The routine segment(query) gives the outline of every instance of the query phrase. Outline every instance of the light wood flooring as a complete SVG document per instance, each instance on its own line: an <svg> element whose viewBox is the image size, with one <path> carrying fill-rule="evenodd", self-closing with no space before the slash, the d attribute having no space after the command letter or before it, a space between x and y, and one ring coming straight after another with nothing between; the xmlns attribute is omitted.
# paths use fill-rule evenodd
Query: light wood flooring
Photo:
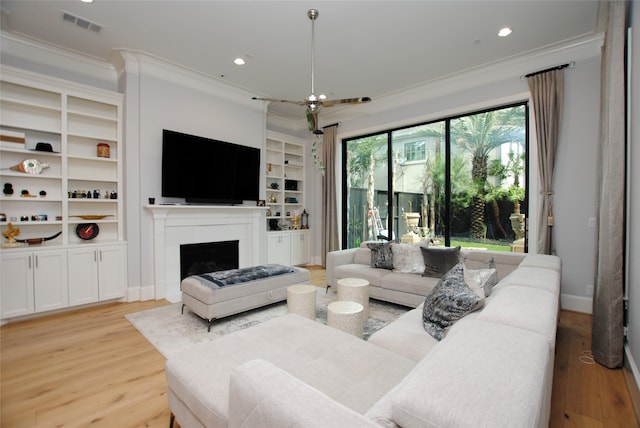
<svg viewBox="0 0 640 428"><path fill-rule="evenodd" d="M168 408L164 370L165 358L124 318L125 314L168 304L165 300L145 302L118 303L77 310L9 324L0 328L0 424L3 428L32 427L168 427L170 412ZM577 360L582 352L590 348L591 316L563 311L558 328L552 406L551 427L611 427L638 428L639 424L632 408L621 370L609 370L597 365L586 365ZM324 286L325 271L315 267L312 271L312 283Z"/></svg>

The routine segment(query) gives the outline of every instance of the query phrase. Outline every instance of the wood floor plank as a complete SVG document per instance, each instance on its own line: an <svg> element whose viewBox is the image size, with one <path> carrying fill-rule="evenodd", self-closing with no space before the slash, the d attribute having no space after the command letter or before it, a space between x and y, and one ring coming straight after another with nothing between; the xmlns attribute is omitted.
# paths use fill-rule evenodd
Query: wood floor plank
<svg viewBox="0 0 640 428"><path fill-rule="evenodd" d="M167 398L167 387L164 372L165 358L124 318L126 314L169 304L165 301L147 301L96 306L8 324L0 328L0 426L9 428L72 427L167 427L170 415ZM589 315L562 311L557 336L550 427L640 428L631 404L621 370L610 370L598 365L588 366L579 361L580 352L590 349L591 319ZM321 287L326 286L326 272L323 268L311 267L311 283Z"/></svg>

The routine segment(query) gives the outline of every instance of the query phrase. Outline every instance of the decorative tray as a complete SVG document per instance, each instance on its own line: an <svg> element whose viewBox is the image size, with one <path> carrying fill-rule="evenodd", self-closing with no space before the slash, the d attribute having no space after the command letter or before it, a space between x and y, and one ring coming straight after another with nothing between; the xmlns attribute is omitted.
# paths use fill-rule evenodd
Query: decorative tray
<svg viewBox="0 0 640 428"><path fill-rule="evenodd" d="M111 217L114 215L73 215L70 217L75 217L80 218L86 220L96 220L103 219L107 217Z"/></svg>

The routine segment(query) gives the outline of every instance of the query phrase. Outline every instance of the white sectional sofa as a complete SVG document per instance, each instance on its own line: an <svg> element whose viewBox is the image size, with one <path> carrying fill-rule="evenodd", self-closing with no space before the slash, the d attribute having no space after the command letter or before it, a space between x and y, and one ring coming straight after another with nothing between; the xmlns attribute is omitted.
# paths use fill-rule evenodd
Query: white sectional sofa
<svg viewBox="0 0 640 428"><path fill-rule="evenodd" d="M555 256L533 255L502 255L511 262L498 263L498 255L485 251L467 252L467 262L485 265L493 257L500 278L482 307L454 323L439 342L423 329L423 307L419 305L374 334L366 341L294 314L289 314L190 349L169 359L166 366L170 409L182 427L420 427L546 427L549 419L556 329L558 319L561 261Z"/></svg>

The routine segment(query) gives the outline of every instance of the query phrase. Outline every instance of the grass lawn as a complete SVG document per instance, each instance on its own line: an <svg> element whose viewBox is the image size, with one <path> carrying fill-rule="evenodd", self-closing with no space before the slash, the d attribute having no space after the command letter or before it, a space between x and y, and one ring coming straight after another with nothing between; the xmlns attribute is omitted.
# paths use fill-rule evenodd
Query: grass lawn
<svg viewBox="0 0 640 428"><path fill-rule="evenodd" d="M489 242L479 242L456 240L452 239L450 245L452 247L459 246L469 248L480 248L488 250L510 252L511 250L510 244L495 243Z"/></svg>

